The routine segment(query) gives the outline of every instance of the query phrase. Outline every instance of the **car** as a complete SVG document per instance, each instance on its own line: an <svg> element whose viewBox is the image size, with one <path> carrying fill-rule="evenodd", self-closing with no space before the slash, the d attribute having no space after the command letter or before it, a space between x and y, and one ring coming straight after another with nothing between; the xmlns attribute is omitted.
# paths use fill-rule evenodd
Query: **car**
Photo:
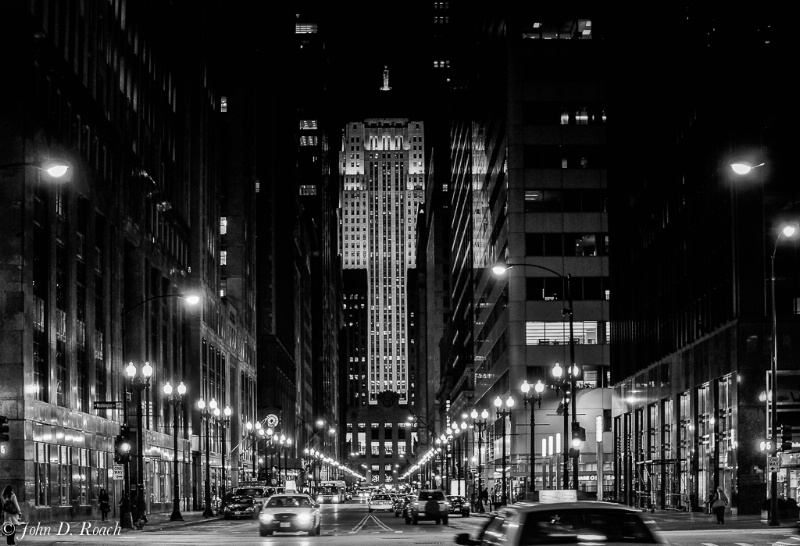
<svg viewBox="0 0 800 546"><path fill-rule="evenodd" d="M436 489L429 490L420 490L408 505L405 518L406 524L412 524L416 525L420 520L433 520L436 524L440 523L447 524L450 511L450 506L446 499L443 491Z"/></svg>
<svg viewBox="0 0 800 546"><path fill-rule="evenodd" d="M253 497L246 495L234 495L228 499L224 506L222 512L225 519L245 517L254 518L256 514L256 505Z"/></svg>
<svg viewBox="0 0 800 546"><path fill-rule="evenodd" d="M378 510L384 510L391 511L394 509L394 505L393 500L390 495L383 493L375 493L368 501L368 509L369 513Z"/></svg>
<svg viewBox="0 0 800 546"><path fill-rule="evenodd" d="M402 495L397 498L394 505L395 517L405 517L407 508L412 499L413 499L413 495Z"/></svg>
<svg viewBox="0 0 800 546"><path fill-rule="evenodd" d="M234 489L233 493L233 497L248 496L253 498L255 509L255 514L259 513L266 500L270 495L267 487L259 486L245 486Z"/></svg>
<svg viewBox="0 0 800 546"><path fill-rule="evenodd" d="M573 502L538 503L520 503L502 508L495 513L489 522L472 537L467 533L457 534L454 543L465 546L516 546L532 544L542 545L585 544L590 543L611 546L617 544L666 544L652 521L644 518L639 510L616 504L599 501L579 501Z"/></svg>
<svg viewBox="0 0 800 546"><path fill-rule="evenodd" d="M455 495L451 495L446 497L451 506L450 511L451 514L459 514L463 517L470 517L470 507L469 503L463 496Z"/></svg>
<svg viewBox="0 0 800 546"><path fill-rule="evenodd" d="M321 516L319 507L308 494L273 494L263 507L259 516L259 528L260 536L269 536L277 532L306 532L310 535L321 535Z"/></svg>

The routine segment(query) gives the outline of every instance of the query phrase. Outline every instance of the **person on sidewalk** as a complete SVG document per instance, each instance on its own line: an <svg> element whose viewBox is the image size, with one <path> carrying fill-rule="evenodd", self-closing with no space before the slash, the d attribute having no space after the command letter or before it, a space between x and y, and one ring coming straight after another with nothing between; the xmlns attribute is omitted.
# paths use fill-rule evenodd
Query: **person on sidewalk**
<svg viewBox="0 0 800 546"><path fill-rule="evenodd" d="M716 494L714 500L712 504L712 508L717 518L717 524L724 524L724 516L726 507L728 503L728 498L723 490L722 486L718 486Z"/></svg>
<svg viewBox="0 0 800 546"><path fill-rule="evenodd" d="M101 487L98 499L99 503L100 513L101 511L102 521L107 520L110 509L110 498L104 487L102 489Z"/></svg>
<svg viewBox="0 0 800 546"><path fill-rule="evenodd" d="M7 535L7 545L16 545L16 528L19 524L21 510L16 496L14 493L11 485L7 485L3 491L1 501L3 516L2 532Z"/></svg>

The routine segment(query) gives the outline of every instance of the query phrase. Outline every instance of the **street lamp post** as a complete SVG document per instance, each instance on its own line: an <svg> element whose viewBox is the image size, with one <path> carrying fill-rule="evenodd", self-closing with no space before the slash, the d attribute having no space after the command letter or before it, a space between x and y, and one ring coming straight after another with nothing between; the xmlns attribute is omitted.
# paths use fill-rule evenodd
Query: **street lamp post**
<svg viewBox="0 0 800 546"><path fill-rule="evenodd" d="M214 515L211 505L210 472L210 442L209 423L213 414L213 411L218 405L213 397L207 405L203 399L199 400L197 405L201 412L201 416L205 418L206 452L206 465L205 488L205 508L203 514L204 517L213 517Z"/></svg>
<svg viewBox="0 0 800 546"><path fill-rule="evenodd" d="M503 402L499 395L494 399L494 404L496 408L496 417L502 420L502 490L501 505L507 505L507 497L506 462L506 418L511 416L511 409L515 403L513 398L509 396L505 403L507 409L502 409Z"/></svg>
<svg viewBox="0 0 800 546"><path fill-rule="evenodd" d="M260 421L256 421L255 425L248 420L245 425L246 433L250 437L251 441L252 470L251 477L252 481L256 481L258 469L257 467L256 460L259 436L264 436L264 430Z"/></svg>
<svg viewBox="0 0 800 546"><path fill-rule="evenodd" d="M141 375L137 377L137 368L131 361L126 369L128 377L131 379L131 384L137 392L137 491L136 510L134 518L136 524L140 526L147 522L146 513L147 511L144 490L144 464L143 431L142 391L149 388L152 374L152 366L146 361L141 370Z"/></svg>
<svg viewBox="0 0 800 546"><path fill-rule="evenodd" d="M181 381L175 392L170 382L166 383L163 388L165 394L169 397L169 401L173 406L174 425L173 432L173 443L174 447L173 464L173 510L169 521L184 521L180 512L180 488L179 483L178 442L179 410L187 389L183 382Z"/></svg>
<svg viewBox="0 0 800 546"><path fill-rule="evenodd" d="M484 409L479 414L477 409L473 409L470 415L473 420L473 424L478 433L478 459L477 463L478 481L478 501L481 513L484 509L482 499L482 456L482 443L483 431L487 425L489 414L488 410Z"/></svg>
<svg viewBox="0 0 800 546"><path fill-rule="evenodd" d="M797 234L797 226L793 224L788 224L781 227L775 240L773 251L771 255L770 266L771 279L770 286L771 318L771 333L772 337L771 352L771 389L772 393L771 406L771 429L772 443L771 456L776 458L779 444L778 435L777 412L777 390L778 386L777 369L778 342L777 337L777 319L775 289L776 280L775 273L775 261L778 245L781 237L792 238ZM770 491L771 499L771 504L769 526L779 526L778 513L778 499L777 469L773 469L771 473Z"/></svg>
<svg viewBox="0 0 800 546"><path fill-rule="evenodd" d="M225 456L226 452L225 439L226 429L230 422L232 411L230 407L226 405L225 409L221 412L219 408L214 408L214 415L219 421L221 425L220 437L221 441L221 453L222 475L222 486L220 499L223 499L225 494L227 484L226 477L226 469Z"/></svg>
<svg viewBox="0 0 800 546"><path fill-rule="evenodd" d="M531 464L530 488L531 494L536 490L535 479L535 411L534 404L541 408L541 395L544 389L544 386L540 379L533 387L528 383L526 378L520 387L523 394L524 407L526 408L530 401L531 412L530 413L530 466ZM533 394L532 389L536 392L536 395Z"/></svg>
<svg viewBox="0 0 800 546"><path fill-rule="evenodd" d="M564 274L541 265L525 263L505 263L499 262L491 269L496 275L501 276L509 269L515 266L526 267L531 267L547 271L561 278L564 282L567 307L562 309L562 316L569 316L569 360L570 372L575 366L575 345L573 312L574 306L571 289L571 273ZM572 409L573 418L572 425L572 430L577 430L580 426L577 418L576 395L576 373L570 373L570 405ZM565 489L569 489L569 477L567 472L569 465L569 456L566 438L564 441ZM576 457L573 462L573 488L577 491L579 487L578 480L579 461ZM565 402L565 437L567 436L568 414L568 408Z"/></svg>

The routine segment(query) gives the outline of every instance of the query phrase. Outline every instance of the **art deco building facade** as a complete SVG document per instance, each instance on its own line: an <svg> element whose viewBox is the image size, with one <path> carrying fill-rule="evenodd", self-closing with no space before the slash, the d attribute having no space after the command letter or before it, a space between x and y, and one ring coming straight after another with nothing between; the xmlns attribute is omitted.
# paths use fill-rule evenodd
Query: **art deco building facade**
<svg viewBox="0 0 800 546"><path fill-rule="evenodd" d="M346 124L340 155L340 174L341 180L339 244L344 269L366 269L368 284L368 317L367 390L370 404L377 404L377 393L384 391L398 392L400 404L408 404L413 397L416 378L412 377L408 365L409 342L407 305L406 269L416 267L416 220L418 209L424 199L424 123L401 118L374 118Z"/></svg>
<svg viewBox="0 0 800 546"><path fill-rule="evenodd" d="M225 118L217 64L194 47L203 36L211 14L198 6L188 12L156 2L83 2L78 4L5 2L0 21L3 53L2 70L11 85L2 86L3 112L0 118L0 263L0 302L4 319L0 324L0 414L10 418L11 441L3 446L0 482L13 485L29 519L43 521L97 516L97 491L104 486L111 495L115 518L124 487L113 471L114 438L125 421L142 434L142 445L134 441L129 473L132 484L142 483L148 511L172 510L174 480L180 479L180 499L194 507L203 502L205 475L222 487L221 440L225 434L227 445L238 436L240 419L255 415L253 304L252 210L235 203L252 200L253 187L247 158L232 158L240 167L221 168L220 136L240 133L243 117ZM212 442L200 437L202 419L195 402L201 397L232 408L235 418L224 429L214 420ZM71 181L57 186L35 166L51 157L71 162ZM148 388L133 390L124 368L131 362L139 378L147 361L153 369ZM189 387L183 405L172 406L162 390L166 382ZM239 455L226 459L228 484L238 482ZM180 296L190 291L201 296L200 306L189 309ZM218 189L224 171L228 204L220 204ZM192 27L201 30L185 36L175 29ZM210 470L202 456L211 449ZM175 458L179 461L177 477L172 471ZM228 235L220 233L226 217Z"/></svg>

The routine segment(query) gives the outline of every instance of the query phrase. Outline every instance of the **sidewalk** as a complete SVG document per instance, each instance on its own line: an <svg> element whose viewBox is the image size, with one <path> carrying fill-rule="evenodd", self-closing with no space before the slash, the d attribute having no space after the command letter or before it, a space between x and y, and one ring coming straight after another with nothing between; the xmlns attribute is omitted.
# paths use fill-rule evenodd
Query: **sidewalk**
<svg viewBox="0 0 800 546"><path fill-rule="evenodd" d="M135 528L131 529L122 529L121 532L150 532L201 524L222 519L222 516L204 517L203 510L180 512L184 521L170 521L171 512L152 513L148 515L148 523L140 530ZM108 520L92 519L58 522L26 522L28 526L35 527L49 527L53 529L71 530L78 533L82 528L113 529L120 525L120 520L118 515L115 519L110 516Z"/></svg>

